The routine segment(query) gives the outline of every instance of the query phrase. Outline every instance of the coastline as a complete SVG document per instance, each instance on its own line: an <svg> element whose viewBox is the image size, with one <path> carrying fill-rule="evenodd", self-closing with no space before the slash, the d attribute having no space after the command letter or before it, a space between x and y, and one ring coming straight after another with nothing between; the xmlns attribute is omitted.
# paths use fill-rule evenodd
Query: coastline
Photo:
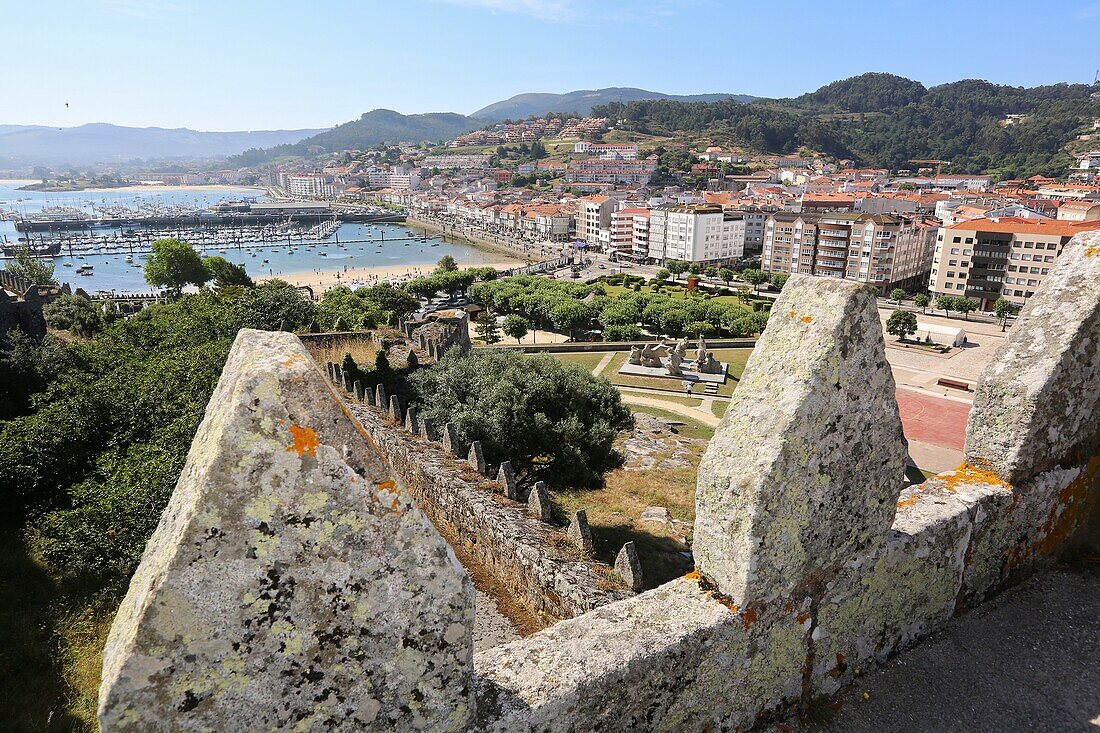
<svg viewBox="0 0 1100 733"><path fill-rule="evenodd" d="M139 184L133 184L124 186L63 189L33 189L19 188L18 190L41 193L94 193L148 191L148 192L211 191L218 192L248 190L266 193L266 189L262 187L246 185L229 185L217 184L190 186L175 186L160 184L143 185ZM38 181L5 180L0 183L12 183L16 182L28 184L38 183Z"/></svg>
<svg viewBox="0 0 1100 733"><path fill-rule="evenodd" d="M434 263L415 266L406 265L396 266L353 267L317 271L301 271L267 276L255 277L256 281L261 282L276 279L282 280L298 287L309 286L318 295L330 288L341 285L347 285L351 287L376 285L385 282L397 283L423 275L430 275L435 269ZM499 271L526 264L518 259L502 259L498 261L473 264L459 264L459 269L463 270L479 267L493 267Z"/></svg>
<svg viewBox="0 0 1100 733"><path fill-rule="evenodd" d="M548 250L544 252L540 249L534 249L534 244L526 252L521 246L511 246L503 242L479 236L463 229L457 233L452 230L449 231L439 224L421 219L411 215L407 215L405 225L410 228L418 228L445 235L445 238L464 242L477 249L498 254L503 254L517 260L517 264L526 264L554 257L558 253Z"/></svg>

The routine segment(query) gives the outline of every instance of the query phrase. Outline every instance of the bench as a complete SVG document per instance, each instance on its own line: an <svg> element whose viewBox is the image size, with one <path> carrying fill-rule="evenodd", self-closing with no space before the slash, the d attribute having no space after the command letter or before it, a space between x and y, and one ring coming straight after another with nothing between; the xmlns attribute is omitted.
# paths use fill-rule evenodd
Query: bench
<svg viewBox="0 0 1100 733"><path fill-rule="evenodd" d="M965 391L969 391L969 383L958 380L949 378L940 378L936 381L938 385L946 387Z"/></svg>

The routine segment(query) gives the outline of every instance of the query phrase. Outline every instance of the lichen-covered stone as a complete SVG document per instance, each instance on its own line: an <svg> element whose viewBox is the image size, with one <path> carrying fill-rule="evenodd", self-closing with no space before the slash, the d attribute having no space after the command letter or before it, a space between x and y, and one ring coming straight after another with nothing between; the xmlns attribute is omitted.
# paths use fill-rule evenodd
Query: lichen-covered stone
<svg viewBox="0 0 1100 733"><path fill-rule="evenodd" d="M622 547L616 558L614 569L633 592L640 592L644 586L641 564L634 541L628 541Z"/></svg>
<svg viewBox="0 0 1100 733"><path fill-rule="evenodd" d="M546 522L550 521L551 515L551 507L549 495L545 482L538 481L530 491L528 499L528 507L534 517L540 521Z"/></svg>
<svg viewBox="0 0 1100 733"><path fill-rule="evenodd" d="M978 382L968 424L965 451L969 463L987 463L1006 483L1014 484L1062 464L1069 455L1085 456L1094 454L1100 437L1100 246L1100 232L1078 234L1066 244L1043 284L1021 311L1005 342L996 350Z"/></svg>
<svg viewBox="0 0 1100 733"><path fill-rule="evenodd" d="M415 435L420 434L421 430L418 418L418 414L416 409L413 405L406 410L405 425L406 430Z"/></svg>
<svg viewBox="0 0 1100 733"><path fill-rule="evenodd" d="M383 384L379 383L376 387L375 394L376 392L376 406L383 411L388 411L390 405L387 392Z"/></svg>
<svg viewBox="0 0 1100 733"><path fill-rule="evenodd" d="M479 729L496 733L536 731L543 733L573 733L579 731L746 731L762 713L775 709L786 699L797 699L801 691L802 667L806 660L805 626L796 619L806 610L800 607L751 609L748 614L713 597L694 580L680 579L658 588L562 622L526 638L475 654Z"/></svg>
<svg viewBox="0 0 1100 733"><path fill-rule="evenodd" d="M366 403L370 406L377 406L375 389L368 386L365 390Z"/></svg>
<svg viewBox="0 0 1100 733"><path fill-rule="evenodd" d="M448 547L369 446L358 426L333 398L305 350L292 334L243 330L239 334L190 451L184 470L114 621L105 651L98 717L103 731L298 730L466 730L471 719L472 586Z"/></svg>
<svg viewBox="0 0 1100 733"><path fill-rule="evenodd" d="M467 460L471 467L480 474L484 475L488 475L488 467L484 457L481 442L476 440L471 442Z"/></svg>
<svg viewBox="0 0 1100 733"><path fill-rule="evenodd" d="M342 376L343 387L346 392L352 392L354 383L351 374L345 371Z"/></svg>
<svg viewBox="0 0 1100 733"><path fill-rule="evenodd" d="M456 430L453 424L448 422L444 425L442 433L442 444L443 448L448 454L457 456L461 454Z"/></svg>
<svg viewBox="0 0 1100 733"><path fill-rule="evenodd" d="M391 395L389 403L389 414L392 419L399 424L403 423L403 413L399 397L396 395Z"/></svg>
<svg viewBox="0 0 1100 733"><path fill-rule="evenodd" d="M501 484L505 496L509 499L514 500L518 500L518 488L515 474L510 461L503 461L499 468L497 476L497 482Z"/></svg>
<svg viewBox="0 0 1100 733"><path fill-rule="evenodd" d="M585 510L578 510L572 514L567 530L567 534L574 544L579 548L585 556L590 557L594 556L594 545L591 531Z"/></svg>
<svg viewBox="0 0 1100 733"><path fill-rule="evenodd" d="M359 380L355 380L352 385L353 387L355 398L357 401L362 402L365 396L365 391L362 382Z"/></svg>
<svg viewBox="0 0 1100 733"><path fill-rule="evenodd" d="M793 594L800 587L824 581L859 554L882 543L893 519L907 455L873 289L844 281L793 275L775 304L766 329L750 357L730 405L704 455L698 472L694 553L698 569L735 601L755 600Z"/></svg>

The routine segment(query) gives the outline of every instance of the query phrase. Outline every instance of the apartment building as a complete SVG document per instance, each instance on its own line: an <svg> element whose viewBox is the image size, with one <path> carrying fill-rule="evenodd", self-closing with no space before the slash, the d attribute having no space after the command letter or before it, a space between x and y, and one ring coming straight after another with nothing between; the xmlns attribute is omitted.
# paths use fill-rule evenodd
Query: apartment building
<svg viewBox="0 0 1100 733"><path fill-rule="evenodd" d="M595 143L584 141L574 143L574 153L583 154L606 159L632 160L638 158L639 148L638 144Z"/></svg>
<svg viewBox="0 0 1100 733"><path fill-rule="evenodd" d="M576 237L594 246L600 246L600 232L610 228L612 214L617 206L616 202L607 196L599 195L583 196L576 200L575 220L576 224Z"/></svg>
<svg viewBox="0 0 1100 733"><path fill-rule="evenodd" d="M935 295L965 296L976 300L982 310L991 310L998 298L1003 297L1019 305L1025 304L1042 283L1067 241L1077 233L1100 229L1100 221L1083 221L1075 222L1015 217L967 220L938 230L934 258L929 280L929 289Z"/></svg>
<svg viewBox="0 0 1100 733"><path fill-rule="evenodd" d="M326 176L318 174L290 174L283 176L283 188L291 198L331 198L335 192L331 180Z"/></svg>
<svg viewBox="0 0 1100 733"><path fill-rule="evenodd" d="M705 264L725 264L741 258L744 252L745 224L744 217L734 212L727 212L717 205L672 205L651 210L649 219L647 259L663 263L672 258Z"/></svg>
<svg viewBox="0 0 1100 733"><path fill-rule="evenodd" d="M609 251L624 259L634 259L636 229L640 229L646 233L646 240L648 240L648 222L650 210L648 208L628 207L611 213L609 237ZM641 226L636 225L636 219L643 220Z"/></svg>
<svg viewBox="0 0 1100 733"><path fill-rule="evenodd" d="M423 165L428 168L437 168L441 170L470 170L483 169L488 167L491 156L482 154L456 155L436 155L428 156L423 160Z"/></svg>
<svg viewBox="0 0 1100 733"><path fill-rule="evenodd" d="M922 286L931 268L938 222L915 217L849 212L810 214L780 212L770 216L766 222L761 267L765 272L787 274L796 273L847 279L875 286L884 294L894 288L913 289Z"/></svg>
<svg viewBox="0 0 1100 733"><path fill-rule="evenodd" d="M568 183L602 183L647 185L657 169L657 159L655 155L642 160L608 160L600 158L588 158L570 162L566 171L565 178Z"/></svg>

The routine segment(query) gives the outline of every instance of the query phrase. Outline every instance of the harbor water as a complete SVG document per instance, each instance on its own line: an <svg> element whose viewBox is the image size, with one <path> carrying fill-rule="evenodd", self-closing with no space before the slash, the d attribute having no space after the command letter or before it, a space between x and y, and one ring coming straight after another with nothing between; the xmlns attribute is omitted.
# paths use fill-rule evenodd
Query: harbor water
<svg viewBox="0 0 1100 733"><path fill-rule="evenodd" d="M323 240L271 243L265 246L250 244L209 248L203 251L203 255L218 255L243 266L252 278L281 277L295 284L294 274L339 271L381 267L429 270L443 255L450 255L461 264L478 265L501 259L465 244L447 242L437 237L427 239L401 224L373 224L344 223L339 226L335 235ZM17 190L24 182L0 181L0 209L30 215L51 207L66 206L92 212L94 206L118 205L136 208L142 204L212 206L220 202L250 198L260 201L267 200L262 190L250 188L192 187L64 192L38 192ZM145 281L142 268L145 259L142 254L89 254L70 256L64 253L53 258L57 280L88 292L113 292L119 294L149 293L151 289ZM16 242L20 236L13 221L0 221L0 241ZM354 286L358 282L368 282L352 272L344 279Z"/></svg>

